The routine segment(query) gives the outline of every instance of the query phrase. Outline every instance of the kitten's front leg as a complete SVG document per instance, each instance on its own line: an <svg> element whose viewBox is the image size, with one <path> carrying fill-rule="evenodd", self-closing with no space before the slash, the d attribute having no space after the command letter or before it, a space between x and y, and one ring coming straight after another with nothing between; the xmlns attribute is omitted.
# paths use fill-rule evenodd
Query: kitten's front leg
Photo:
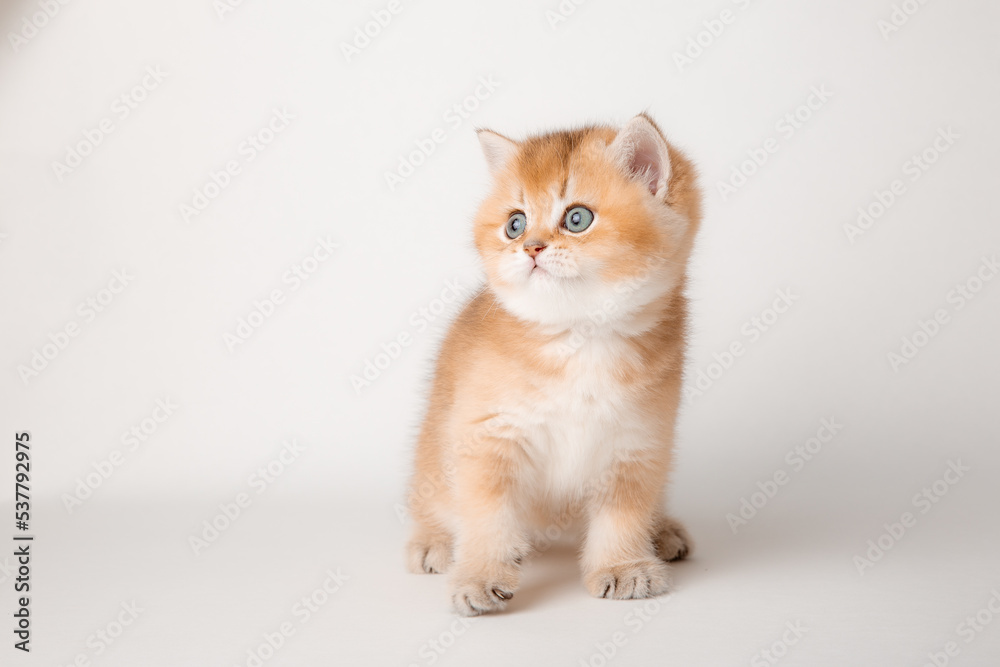
<svg viewBox="0 0 1000 667"><path fill-rule="evenodd" d="M667 591L670 582L668 566L656 554L650 532L657 519L660 500L665 479L666 466L661 461L645 459L617 462L607 473L610 477L607 484L602 484L592 499L588 529L581 562L586 587L593 596L618 599L644 598L659 595Z"/></svg>
<svg viewBox="0 0 1000 667"><path fill-rule="evenodd" d="M457 461L455 498L459 524L456 536L455 561L451 576L452 602L457 613L469 616L503 609L518 587L521 561L529 549L523 518L523 499L519 494L524 455L518 444L500 439L482 439L467 451L460 454Z"/></svg>

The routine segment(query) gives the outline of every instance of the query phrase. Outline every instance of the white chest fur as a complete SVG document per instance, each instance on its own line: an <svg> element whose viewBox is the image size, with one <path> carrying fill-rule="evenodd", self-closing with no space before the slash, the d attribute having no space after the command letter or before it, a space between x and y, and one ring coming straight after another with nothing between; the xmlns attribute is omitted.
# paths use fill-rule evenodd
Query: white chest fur
<svg viewBox="0 0 1000 667"><path fill-rule="evenodd" d="M561 355L565 361L565 372L560 381L541 397L527 405L522 426L535 467L533 478L536 495L558 501L576 498L590 485L597 484L615 458L645 444L641 435L645 430L635 397L621 380L621 369L636 362L634 350L617 333L577 341L569 347L564 341L552 349L552 353Z"/></svg>

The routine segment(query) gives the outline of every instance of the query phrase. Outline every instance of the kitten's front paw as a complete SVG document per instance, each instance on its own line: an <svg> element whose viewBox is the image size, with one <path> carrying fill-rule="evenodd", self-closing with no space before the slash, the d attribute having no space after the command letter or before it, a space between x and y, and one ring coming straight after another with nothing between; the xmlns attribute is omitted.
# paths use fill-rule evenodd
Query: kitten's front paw
<svg viewBox="0 0 1000 667"><path fill-rule="evenodd" d="M670 585L669 567L662 560L650 558L644 560L621 563L597 569L585 574L584 582L591 595L601 598L618 599L634 599L652 597L665 593Z"/></svg>
<svg viewBox="0 0 1000 667"><path fill-rule="evenodd" d="M507 601L511 599L518 586L519 573L515 566L502 566L486 572L479 572L466 575L456 573L452 585L452 604L455 611L462 616L473 616L485 613L501 611L506 607Z"/></svg>

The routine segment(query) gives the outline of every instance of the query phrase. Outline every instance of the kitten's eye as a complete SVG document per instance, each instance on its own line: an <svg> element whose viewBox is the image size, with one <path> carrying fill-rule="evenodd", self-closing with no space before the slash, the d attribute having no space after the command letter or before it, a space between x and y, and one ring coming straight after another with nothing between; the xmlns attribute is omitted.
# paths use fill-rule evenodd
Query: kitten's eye
<svg viewBox="0 0 1000 667"><path fill-rule="evenodd" d="M586 230L592 224L595 215L587 208L580 206L576 206L568 210L565 215L563 226L570 231L576 233Z"/></svg>
<svg viewBox="0 0 1000 667"><path fill-rule="evenodd" d="M520 236L524 231L526 227L526 216L522 213L518 212L511 215L507 222L505 231L509 239L514 239Z"/></svg>

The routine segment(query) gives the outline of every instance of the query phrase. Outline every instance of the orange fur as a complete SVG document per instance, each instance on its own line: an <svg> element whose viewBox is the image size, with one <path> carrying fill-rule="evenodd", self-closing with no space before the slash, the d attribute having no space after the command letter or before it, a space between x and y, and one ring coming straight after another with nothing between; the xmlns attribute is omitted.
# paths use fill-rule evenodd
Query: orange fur
<svg viewBox="0 0 1000 667"><path fill-rule="evenodd" d="M664 560L686 555L690 541L682 527L662 512L664 489L671 466L675 419L680 397L686 323L685 270L702 213L695 171L686 157L667 143L651 118L640 114L623 130L599 126L535 136L518 143L491 133L481 137L495 180L475 219L474 239L487 274L488 287L468 304L449 330L439 357L428 410L418 441L410 501L415 530L409 545L409 567L416 572L452 572L452 601L459 613L472 614L501 609L517 587L521 559L530 552L532 517L554 517L569 506L581 507L588 529L581 558L585 584L593 595L619 598L651 596L665 591L669 575ZM560 214L570 205L584 205L595 215L592 226L579 234L559 226ZM503 231L513 211L524 212L528 229L513 241ZM528 243L545 247L534 261L526 256Z"/></svg>

